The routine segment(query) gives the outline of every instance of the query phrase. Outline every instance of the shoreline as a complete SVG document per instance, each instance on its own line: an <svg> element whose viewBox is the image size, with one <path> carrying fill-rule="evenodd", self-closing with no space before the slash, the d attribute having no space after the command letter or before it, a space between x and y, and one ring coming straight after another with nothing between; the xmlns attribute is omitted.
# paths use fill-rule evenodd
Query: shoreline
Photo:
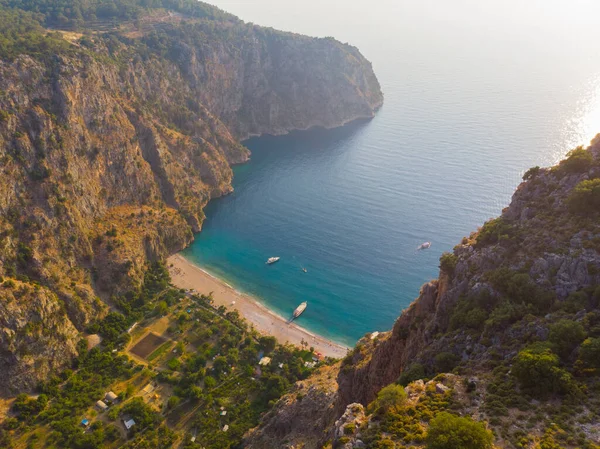
<svg viewBox="0 0 600 449"><path fill-rule="evenodd" d="M286 319L277 314L251 296L240 292L223 280L205 271L179 254L175 254L167 259L167 263L172 282L176 287L188 290L192 289L201 294L213 293L213 299L216 306L224 306L229 310L237 310L243 318L249 322L259 333L274 336L279 343L290 343L301 348L301 342L304 340L317 351L328 357L343 358L350 348L313 333L292 322L288 323Z"/></svg>

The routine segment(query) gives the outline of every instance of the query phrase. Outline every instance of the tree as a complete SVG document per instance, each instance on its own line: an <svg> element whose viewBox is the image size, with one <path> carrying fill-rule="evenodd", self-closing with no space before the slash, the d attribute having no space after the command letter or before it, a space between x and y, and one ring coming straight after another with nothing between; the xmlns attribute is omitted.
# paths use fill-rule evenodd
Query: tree
<svg viewBox="0 0 600 449"><path fill-rule="evenodd" d="M376 404L378 408L385 412L391 411L394 412L398 411L406 402L407 398L407 394L402 386L397 384L390 384L379 391L376 401Z"/></svg>
<svg viewBox="0 0 600 449"><path fill-rule="evenodd" d="M534 166L536 167L532 167L525 172L523 176L523 180L530 180L537 176L541 170L539 166Z"/></svg>
<svg viewBox="0 0 600 449"><path fill-rule="evenodd" d="M571 212L586 214L591 214L598 211L600 208L600 179L587 180L583 181L576 185L569 197L567 199L567 203Z"/></svg>
<svg viewBox="0 0 600 449"><path fill-rule="evenodd" d="M167 406L169 409L173 409L174 408L179 404L181 400L178 396L174 395L168 399Z"/></svg>
<svg viewBox="0 0 600 449"><path fill-rule="evenodd" d="M445 273L449 275L453 275L458 259L458 257L452 253L448 252L444 252L440 258L440 264L439 268Z"/></svg>
<svg viewBox="0 0 600 449"><path fill-rule="evenodd" d="M435 368L438 373L448 372L452 371L459 361L459 357L452 353L446 352L441 352L436 355L434 359Z"/></svg>
<svg viewBox="0 0 600 449"><path fill-rule="evenodd" d="M215 387L217 383L215 379L214 378L210 376L206 376L204 379L204 383L206 388L209 389L211 389Z"/></svg>
<svg viewBox="0 0 600 449"><path fill-rule="evenodd" d="M585 171L590 168L593 163L593 157L590 151L587 150L580 146L568 152L566 159L560 162L559 167L565 171L572 173L577 173Z"/></svg>
<svg viewBox="0 0 600 449"><path fill-rule="evenodd" d="M423 379L426 377L425 366L419 363L413 363L406 368L401 374L398 380L398 383L403 386L406 386L416 380Z"/></svg>
<svg viewBox="0 0 600 449"><path fill-rule="evenodd" d="M537 345L523 350L515 357L512 372L519 382L522 388L540 396L546 395L549 393L565 393L571 390L572 386L572 379L569 373L559 367L559 357L549 349L541 345Z"/></svg>
<svg viewBox="0 0 600 449"><path fill-rule="evenodd" d="M558 354L563 358L567 358L578 345L585 339L586 335L584 327L578 322L571 320L563 319L551 325L549 330L549 341L553 344L556 349Z"/></svg>
<svg viewBox="0 0 600 449"><path fill-rule="evenodd" d="M600 369L600 338L587 338L581 345L579 352L579 358L582 362L586 368Z"/></svg>
<svg viewBox="0 0 600 449"><path fill-rule="evenodd" d="M161 301L156 305L155 310L156 315L161 316L163 316L167 314L168 312L168 304L165 302L167 301Z"/></svg>
<svg viewBox="0 0 600 449"><path fill-rule="evenodd" d="M460 417L447 412L441 412L434 417L430 423L426 438L426 448L431 449L487 449L492 448L493 439L493 435L491 431L487 429L484 423L477 422L469 417Z"/></svg>
<svg viewBox="0 0 600 449"><path fill-rule="evenodd" d="M271 336L261 336L259 340L259 344L266 354L272 352L275 348L277 342L275 338Z"/></svg>

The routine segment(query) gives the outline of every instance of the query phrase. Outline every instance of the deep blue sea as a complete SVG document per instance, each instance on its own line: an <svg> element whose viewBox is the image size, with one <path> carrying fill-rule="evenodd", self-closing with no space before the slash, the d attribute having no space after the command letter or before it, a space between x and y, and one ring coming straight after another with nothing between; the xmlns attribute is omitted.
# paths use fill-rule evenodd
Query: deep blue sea
<svg viewBox="0 0 600 449"><path fill-rule="evenodd" d="M385 94L385 104L374 119L331 130L316 129L277 137L265 136L244 142L252 152L251 162L235 168L234 193L209 204L204 229L183 255L241 290L251 294L285 317L302 301L309 303L298 324L345 344L352 344L366 332L389 329L398 315L417 296L421 285L437 276L439 256L506 206L524 171L533 165L552 165L572 147L588 142L600 128L600 29L594 25L598 5L584 1L478 2L467 0L410 2L374 1L369 8L353 8L337 0L296 2L216 0L212 2L248 21L318 36L332 35L357 46L372 62ZM429 251L414 251L424 240L433 242ZM269 256L281 256L281 261L271 267L264 264Z"/></svg>

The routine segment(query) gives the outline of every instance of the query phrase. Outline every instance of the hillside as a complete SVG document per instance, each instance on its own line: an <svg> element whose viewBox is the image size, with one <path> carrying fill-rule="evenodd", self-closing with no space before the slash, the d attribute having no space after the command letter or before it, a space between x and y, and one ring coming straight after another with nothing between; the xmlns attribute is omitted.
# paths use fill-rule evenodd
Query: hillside
<svg viewBox="0 0 600 449"><path fill-rule="evenodd" d="M448 443L437 445L428 439L431 420L444 411L471 417L484 424L476 430L485 436L486 428L492 429L495 448L599 448L600 437L600 241L600 140L598 136L588 149L576 148L558 165L549 169L531 168L501 216L490 221L441 258L439 279L424 285L418 298L403 312L389 333L365 336L337 369L337 383L324 386L318 378L284 397L248 439L248 448L272 448L275 440L285 442L279 447L339 447L350 448L459 447L488 448L491 444ZM308 417L292 426L286 425L291 415ZM469 422L449 425L477 426ZM406 385L406 393L394 391Z"/></svg>
<svg viewBox="0 0 600 449"><path fill-rule="evenodd" d="M249 155L239 139L262 133L278 134L314 126L333 127L358 118L370 118L382 102L382 94L370 64L355 48L331 39L315 39L247 24L211 6L191 0L102 0L84 1L0 0L0 263L0 353L0 393L6 396L31 389L42 379L69 366L75 354L76 336L113 307L132 309L131 298L139 290L147 262L158 260L187 246L202 226L203 208L209 200L231 192L232 165L246 161Z"/></svg>

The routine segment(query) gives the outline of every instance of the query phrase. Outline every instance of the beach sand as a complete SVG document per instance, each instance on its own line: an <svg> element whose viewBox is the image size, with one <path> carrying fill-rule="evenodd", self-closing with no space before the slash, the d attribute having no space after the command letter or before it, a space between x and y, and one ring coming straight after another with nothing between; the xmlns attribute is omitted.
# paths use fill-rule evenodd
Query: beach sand
<svg viewBox="0 0 600 449"><path fill-rule="evenodd" d="M176 287L186 289L193 289L198 293L207 295L212 292L215 306L224 306L228 309L237 311L262 334L274 336L281 343L290 343L300 347L303 340L323 355L342 359L346 354L349 348L312 333L294 323L287 324L287 320L271 311L250 296L239 292L225 282L213 276L190 262L181 255L177 254L168 258L167 262L173 283Z"/></svg>

